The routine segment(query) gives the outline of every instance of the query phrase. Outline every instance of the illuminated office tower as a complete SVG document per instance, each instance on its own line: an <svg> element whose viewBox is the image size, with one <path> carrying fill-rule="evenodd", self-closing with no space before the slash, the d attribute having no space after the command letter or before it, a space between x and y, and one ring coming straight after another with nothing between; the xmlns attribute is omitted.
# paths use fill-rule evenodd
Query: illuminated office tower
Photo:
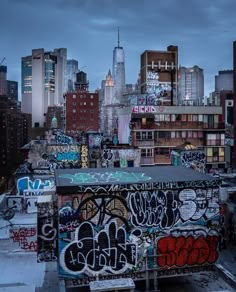
<svg viewBox="0 0 236 292"><path fill-rule="evenodd" d="M44 127L45 123L45 117L47 112L48 106L58 105L63 103L63 95L66 91L66 82L67 50L64 48L60 48L53 51L44 51L44 49L33 49L31 56L22 57L21 72L22 82L21 86L22 98L22 112L28 113L32 114L32 127Z"/></svg>
<svg viewBox="0 0 236 292"><path fill-rule="evenodd" d="M181 66L179 67L178 78L178 85L179 95L178 93L179 100L179 104L184 105L201 105L203 104L204 94L204 74L203 69L202 69L195 65L196 66L186 68L186 67Z"/></svg>

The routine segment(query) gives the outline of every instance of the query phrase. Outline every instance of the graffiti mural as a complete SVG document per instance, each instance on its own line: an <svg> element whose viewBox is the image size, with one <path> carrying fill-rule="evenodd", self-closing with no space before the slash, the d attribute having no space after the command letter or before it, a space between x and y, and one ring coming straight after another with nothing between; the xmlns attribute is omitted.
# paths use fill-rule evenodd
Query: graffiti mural
<svg viewBox="0 0 236 292"><path fill-rule="evenodd" d="M102 155L102 166L105 167L113 167L116 162L119 162L120 167L127 167L129 161L132 161L134 167L138 167L140 165L140 161L141 155L140 149L121 149L117 150L109 149L104 149Z"/></svg>
<svg viewBox="0 0 236 292"><path fill-rule="evenodd" d="M61 168L78 168L80 167L81 159L81 147L78 145L68 145L64 144L66 145L48 145L46 151L46 153L42 156L48 163L50 168L54 169Z"/></svg>
<svg viewBox="0 0 236 292"><path fill-rule="evenodd" d="M38 203L38 211L37 218L38 222L37 229L37 237L38 247L37 260L38 262L57 261L58 255L58 230L57 226L58 222L57 208L51 200L47 202L42 202Z"/></svg>
<svg viewBox="0 0 236 292"><path fill-rule="evenodd" d="M60 263L62 264L65 271L72 274L79 274L86 272L94 274L98 274L102 272L108 272L114 274L123 272L130 268L135 267L137 256L137 245L127 241L127 234L123 228L117 226L116 222L112 222L107 225L107 228L98 232L90 222L83 222L76 230L75 235L75 239L62 250L60 254Z"/></svg>
<svg viewBox="0 0 236 292"><path fill-rule="evenodd" d="M206 270L217 261L219 245L219 220L220 216L219 201L219 181L208 177L204 180L174 181L157 182L150 173L143 170L134 172L115 170L92 171L88 169L62 174L58 172L58 177L66 181L68 186L68 191L72 185L78 185L78 193L58 194L59 222L59 256L59 273L61 277L73 278L79 286L87 281L95 279L132 276L133 280L144 276L147 265L151 270L155 268L160 276L170 275L170 269L175 273L180 274L185 272L180 269L187 268L193 272L200 271L204 266ZM187 170L202 178L206 174L201 174L192 170Z"/></svg>
<svg viewBox="0 0 236 292"><path fill-rule="evenodd" d="M54 178L52 177L47 176L46 178L42 177L38 178L33 176L23 176L25 177L18 178L16 183L17 191L17 195L20 196L27 197L34 196L38 196L43 195L45 191L46 192L55 191L55 187Z"/></svg>
<svg viewBox="0 0 236 292"><path fill-rule="evenodd" d="M190 266L209 264L214 264L218 257L217 247L218 241L218 236L212 236L208 235L205 237L201 236L197 237L189 236L177 236L179 237L169 236L165 237L158 240L157 245L157 255L158 253L157 262L158 266L162 268L168 269L177 267Z"/></svg>
<svg viewBox="0 0 236 292"><path fill-rule="evenodd" d="M197 170L204 173L206 168L206 156L204 152L205 151L182 151L181 154L180 158L181 160L181 165Z"/></svg>
<svg viewBox="0 0 236 292"><path fill-rule="evenodd" d="M88 149L87 145L82 145L81 150L81 167L84 168L88 168Z"/></svg>
<svg viewBox="0 0 236 292"><path fill-rule="evenodd" d="M88 136L88 140L89 148L101 148L102 138L103 138L101 134L97 133L95 134L89 134Z"/></svg>

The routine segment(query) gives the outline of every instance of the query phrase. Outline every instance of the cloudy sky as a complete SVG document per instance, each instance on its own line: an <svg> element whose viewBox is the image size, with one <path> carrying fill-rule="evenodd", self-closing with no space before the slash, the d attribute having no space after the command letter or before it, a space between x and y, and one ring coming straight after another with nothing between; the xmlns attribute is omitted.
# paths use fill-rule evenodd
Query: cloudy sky
<svg viewBox="0 0 236 292"><path fill-rule="evenodd" d="M205 95L214 90L214 77L219 70L232 69L233 43L236 39L236 0L231 0L0 0L0 63L5 58L2 64L8 67L8 80L15 80L19 82L19 89L21 82L21 57L30 55L33 48L43 48L48 51L57 48L67 48L68 58L78 60L80 68L87 72L91 91L100 87L101 82L112 67L112 52L117 43L117 29L120 28L120 45L125 49L126 75L126 83L136 83L140 65L140 56L144 50L166 50L168 45L177 45L179 49L179 65L190 67L196 65L204 69L205 85Z"/></svg>

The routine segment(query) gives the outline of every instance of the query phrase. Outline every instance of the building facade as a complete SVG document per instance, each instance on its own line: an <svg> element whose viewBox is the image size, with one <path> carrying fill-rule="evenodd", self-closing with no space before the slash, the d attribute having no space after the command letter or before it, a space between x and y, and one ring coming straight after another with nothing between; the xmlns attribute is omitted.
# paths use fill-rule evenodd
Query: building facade
<svg viewBox="0 0 236 292"><path fill-rule="evenodd" d="M233 44L233 88L234 106L234 142L233 151L232 155L233 167L236 168L236 41L234 41Z"/></svg>
<svg viewBox="0 0 236 292"><path fill-rule="evenodd" d="M114 103L119 103L121 98L122 94L125 93L125 57L124 50L122 46L120 46L119 31L118 29L118 45L114 48L113 53L113 62L112 75L114 82L114 95L115 99Z"/></svg>
<svg viewBox="0 0 236 292"><path fill-rule="evenodd" d="M151 100L153 105L177 105L177 90L178 78L177 80L178 72L178 46L169 45L166 51L154 51L148 50L144 51L141 55L140 82L141 94L149 94L149 100Z"/></svg>
<svg viewBox="0 0 236 292"><path fill-rule="evenodd" d="M171 165L171 152L178 146L186 142L188 142L197 147L203 149L206 157L206 169L217 168L225 168L225 129L222 120L222 107L188 106L181 107L179 106L146 106L134 105L119 110L119 123L118 132L119 140L123 143L128 143L141 149L141 166L156 165Z"/></svg>
<svg viewBox="0 0 236 292"><path fill-rule="evenodd" d="M203 104L204 94L204 76L203 69L202 69L195 65L195 66L187 68L182 66L179 67L178 76L178 97L179 101L178 103L182 105L201 105Z"/></svg>
<svg viewBox="0 0 236 292"><path fill-rule="evenodd" d="M17 81L13 81L7 80L7 96L13 101L17 102L18 100L18 83Z"/></svg>
<svg viewBox="0 0 236 292"><path fill-rule="evenodd" d="M99 97L102 101L100 111L100 117L101 123L100 125L101 131L104 135L105 136L111 137L113 133L114 127L114 118L116 115L116 108L117 104L115 102L115 90L114 81L111 74L111 71L109 70L104 83L103 84L103 90L99 92Z"/></svg>
<svg viewBox="0 0 236 292"><path fill-rule="evenodd" d="M228 90L232 91L233 89L233 70L220 70L219 72L218 70L218 75L215 76L215 91L219 92L223 90Z"/></svg>
<svg viewBox="0 0 236 292"><path fill-rule="evenodd" d="M5 66L1 65L0 68L0 95L7 95L7 66Z"/></svg>
<svg viewBox="0 0 236 292"><path fill-rule="evenodd" d="M73 132L79 131L78 132L91 130L95 131L99 131L99 98L97 92L91 92L82 89L75 92L71 92L67 93L65 97L66 109L66 131Z"/></svg>
<svg viewBox="0 0 236 292"><path fill-rule="evenodd" d="M1 155L0 164L0 176L6 177L10 177L21 162L23 158L21 154L20 147L29 142L30 136L31 120L31 116L28 114L21 113L10 100L8 100L7 96L0 96L0 157Z"/></svg>
<svg viewBox="0 0 236 292"><path fill-rule="evenodd" d="M73 59L69 59L71 60L67 60L67 71L66 82L66 86L67 92L71 92L75 90L75 87L76 75L78 72L79 71L78 66L78 61Z"/></svg>
<svg viewBox="0 0 236 292"><path fill-rule="evenodd" d="M59 49L55 49L51 52L47 52L42 49L33 49L31 56L22 57L21 74L22 72L22 86L21 90L22 94L22 110L23 112L32 114L32 127L43 127L45 124L45 115L46 115L48 106L58 105L63 103L63 95L66 89L65 83L66 71L67 51L64 47Z"/></svg>

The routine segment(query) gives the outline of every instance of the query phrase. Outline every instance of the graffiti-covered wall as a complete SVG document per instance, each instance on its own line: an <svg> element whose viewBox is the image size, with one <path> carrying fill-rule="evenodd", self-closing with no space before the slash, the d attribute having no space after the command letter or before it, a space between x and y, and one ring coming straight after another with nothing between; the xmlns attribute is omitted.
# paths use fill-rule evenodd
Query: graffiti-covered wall
<svg viewBox="0 0 236 292"><path fill-rule="evenodd" d="M82 285L88 281L96 279L107 279L132 275L133 279L141 277L147 267L151 269L157 269L159 275L169 275L170 271L174 274L188 273L201 267L207 268L217 261L219 209L219 191L218 182L213 180L207 181L171 181L151 183L157 175L154 168L149 175L145 169L139 167L139 172L112 170L105 172L84 172L59 174L60 178L68 182L68 192L71 186L78 185L78 192L73 194L58 194L59 218L59 275L66 278L73 278L76 285ZM147 261L144 256L148 256ZM185 168L186 170L196 172Z"/></svg>
<svg viewBox="0 0 236 292"><path fill-rule="evenodd" d="M102 152L102 166L105 167L112 167L116 166L121 167L126 167L131 166L138 167L140 166L141 150L139 149L103 149Z"/></svg>
<svg viewBox="0 0 236 292"><path fill-rule="evenodd" d="M191 150L183 151L185 150L179 151L174 151L174 149L171 153L171 161L172 165L176 166L178 165L182 165L186 167L191 168L200 172L201 172L205 173L206 169L206 156L204 151L200 150Z"/></svg>

